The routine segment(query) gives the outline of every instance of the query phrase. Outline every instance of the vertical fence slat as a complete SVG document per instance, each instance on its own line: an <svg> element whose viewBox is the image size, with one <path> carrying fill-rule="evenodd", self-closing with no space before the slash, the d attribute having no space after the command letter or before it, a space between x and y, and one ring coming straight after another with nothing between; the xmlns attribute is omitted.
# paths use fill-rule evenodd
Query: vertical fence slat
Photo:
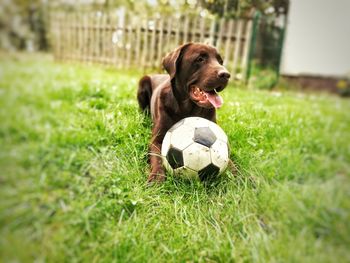
<svg viewBox="0 0 350 263"><path fill-rule="evenodd" d="M94 36L93 23L94 17L92 13L90 13L88 17L88 53L87 51L88 57L88 62L92 62L94 58L93 53L94 55L94 47L93 42Z"/></svg>
<svg viewBox="0 0 350 263"><path fill-rule="evenodd" d="M108 50L106 56L106 63L111 64L113 64L114 59L113 40L113 20L110 14L111 13L107 13L106 21L108 28L106 39L106 40L109 44L108 45Z"/></svg>
<svg viewBox="0 0 350 263"><path fill-rule="evenodd" d="M228 65L228 61L230 60L230 53L232 41L231 42L232 33L233 29L234 21L233 19L230 19L228 23L228 28L226 32L225 48L224 55L225 60L224 63L225 66Z"/></svg>
<svg viewBox="0 0 350 263"><path fill-rule="evenodd" d="M67 59L68 48L67 41L68 36L67 35L64 31L66 30L66 24L67 26L66 19L66 14L62 13L61 22L61 36L63 41L61 43L62 59Z"/></svg>
<svg viewBox="0 0 350 263"><path fill-rule="evenodd" d="M112 45L113 51L113 57L112 62L116 68L118 65L118 29L118 22L119 22L115 16L111 18L112 32L111 41L112 39L113 47Z"/></svg>
<svg viewBox="0 0 350 263"><path fill-rule="evenodd" d="M55 12L53 15L52 13L50 17L52 20L50 23L50 24L52 28L50 34L50 39L51 43L53 46L54 55L55 59L59 59L58 51L59 41L59 23L58 16Z"/></svg>
<svg viewBox="0 0 350 263"><path fill-rule="evenodd" d="M122 9L119 15L118 28L117 33L118 45L117 43L118 55L118 62L117 66L118 68L122 68L123 67L123 63L125 56L125 48L124 50L125 44L125 33L126 35L125 28L125 13L123 9Z"/></svg>
<svg viewBox="0 0 350 263"><path fill-rule="evenodd" d="M108 12L105 17L105 23L107 28L106 31L105 40L107 43L105 57L106 64L111 64L111 60L113 59L113 46L112 37L113 31L112 26L110 13Z"/></svg>
<svg viewBox="0 0 350 263"><path fill-rule="evenodd" d="M56 38L56 20L54 12L53 14L50 14L49 30L48 34L48 38L50 43L55 43L57 41ZM52 50L54 58L57 59L56 50L56 45L52 45Z"/></svg>
<svg viewBox="0 0 350 263"><path fill-rule="evenodd" d="M158 20L154 19L150 21L154 22L150 25L151 33L152 31L151 35L150 52L150 60L148 64L149 66L153 67L154 65L154 58L156 46L154 45L156 44L155 41L156 35L157 21Z"/></svg>
<svg viewBox="0 0 350 263"><path fill-rule="evenodd" d="M132 45L133 41L132 37L133 37L132 31L133 27L133 15L132 17L130 13L128 13L128 23L126 23L127 27L127 39L125 47L126 49L126 63L127 67L130 67L131 62L132 50Z"/></svg>
<svg viewBox="0 0 350 263"><path fill-rule="evenodd" d="M141 23L137 23L136 30L136 46L134 62L134 63L132 64L137 65L136 60L137 62L140 58L140 56L141 52L140 54L141 42Z"/></svg>
<svg viewBox="0 0 350 263"><path fill-rule="evenodd" d="M77 56L76 51L77 53L77 41L78 37L77 34L76 19L76 15L74 12L71 16L71 23L72 31L71 29L72 35L72 58L73 60L77 60Z"/></svg>
<svg viewBox="0 0 350 263"><path fill-rule="evenodd" d="M101 22L101 62L105 64L106 62L107 64L107 58L106 53L108 48L107 48L109 43L107 39L107 33L106 35L108 28L106 22L106 13L104 12L102 13Z"/></svg>
<svg viewBox="0 0 350 263"><path fill-rule="evenodd" d="M66 21L66 25L68 29L67 32L67 40L68 56L68 60L73 60L72 52L73 46L73 42L74 42L73 38L72 25L72 16L71 14L67 14Z"/></svg>
<svg viewBox="0 0 350 263"><path fill-rule="evenodd" d="M219 26L219 30L217 38L216 48L220 51L221 50L221 46L223 41L223 37L224 27L225 22L224 18L221 18L220 21Z"/></svg>
<svg viewBox="0 0 350 263"><path fill-rule="evenodd" d="M172 24L173 18L171 17L169 17L167 21L167 29L165 49L168 50L169 50L171 46L170 41L171 43L172 29Z"/></svg>
<svg viewBox="0 0 350 263"><path fill-rule="evenodd" d="M184 25L183 38L183 43L187 43L188 41L188 36L189 22L189 18L187 14L185 17Z"/></svg>
<svg viewBox="0 0 350 263"><path fill-rule="evenodd" d="M147 17L144 21L143 26L143 35L142 56L141 65L143 69L146 65L148 50L148 22Z"/></svg>
<svg viewBox="0 0 350 263"><path fill-rule="evenodd" d="M192 42L196 42L198 41L197 38L198 29L197 31L198 23L198 17L194 17L192 20L191 33L191 40Z"/></svg>
<svg viewBox="0 0 350 263"><path fill-rule="evenodd" d="M99 55L100 61L103 65L105 62L105 53L104 55L106 43L105 38L105 28L104 19L105 17L104 12L102 12L99 19L99 30L100 38L98 39L99 47Z"/></svg>
<svg viewBox="0 0 350 263"><path fill-rule="evenodd" d="M88 52L88 48L87 50L88 44L88 19L87 14L85 14L82 16L83 22L83 29L82 27L83 35L83 42L84 44L82 48L82 60L86 62L87 60L86 55L87 57Z"/></svg>
<svg viewBox="0 0 350 263"><path fill-rule="evenodd" d="M242 79L243 81L246 77L247 72L248 54L249 56L250 41L252 30L252 25L253 23L251 19L249 20L248 20L246 25L245 40L243 50L242 60L241 63L242 75Z"/></svg>
<svg viewBox="0 0 350 263"><path fill-rule="evenodd" d="M100 38L99 25L99 17L94 11L92 18L93 16L92 24L93 36L92 40L93 50L93 61L91 62L95 61L98 63L100 63L99 50L99 42Z"/></svg>
<svg viewBox="0 0 350 263"><path fill-rule="evenodd" d="M65 26L64 20L65 21L64 13L61 13L60 16L60 37L61 39L59 48L60 52L60 57L63 61L65 58L65 45L61 43L65 43L66 34L63 33L63 30Z"/></svg>
<svg viewBox="0 0 350 263"><path fill-rule="evenodd" d="M97 39L98 49L98 56L100 63L104 64L104 52L103 54L105 42L104 41L104 32L103 21L104 15L103 13L99 13L98 18L98 26L99 38Z"/></svg>
<svg viewBox="0 0 350 263"><path fill-rule="evenodd" d="M59 18L58 14L52 14L51 17L54 21L51 22L52 28L53 26L51 33L51 41L53 44L54 55L57 60L59 60L59 53L60 39L59 22Z"/></svg>
<svg viewBox="0 0 350 263"><path fill-rule="evenodd" d="M181 26L180 23L181 19L180 17L176 19L177 23L176 24L176 33L175 37L174 48L179 45L179 41L180 31Z"/></svg>
<svg viewBox="0 0 350 263"><path fill-rule="evenodd" d="M108 50L106 56L106 63L111 64L113 64L114 58L114 54L113 31L114 33L113 26L113 20L110 14L111 13L107 13L106 20L106 22L108 29L106 37L106 41L110 44L108 44Z"/></svg>
<svg viewBox="0 0 350 263"><path fill-rule="evenodd" d="M94 17L93 23L92 25L94 29L93 32L94 32L94 36L92 40L92 41L94 48L94 60L100 63L101 62L100 53L100 44L101 36L100 25L100 21L101 15L100 17L100 12L96 12L98 13L94 13L93 17Z"/></svg>
<svg viewBox="0 0 350 263"><path fill-rule="evenodd" d="M215 30L216 20L214 17L211 21L210 28L209 37L208 44L210 45L214 45L214 40Z"/></svg>
<svg viewBox="0 0 350 263"><path fill-rule="evenodd" d="M164 22L163 18L160 18L159 25L159 31L158 40L157 42L158 46L157 59L155 61L155 66L159 65L159 61L160 62L162 57L163 43L163 30Z"/></svg>
<svg viewBox="0 0 350 263"><path fill-rule="evenodd" d="M202 42L204 42L205 25L205 17L203 16L201 16L200 23L200 30L199 28L200 32L199 32L200 34L199 41Z"/></svg>
<svg viewBox="0 0 350 263"><path fill-rule="evenodd" d="M241 39L243 22L242 20L238 20L237 23L237 25L235 37L235 44L233 60L232 69L232 78L235 79L236 79L237 66L238 64L240 52L241 46Z"/></svg>
<svg viewBox="0 0 350 263"><path fill-rule="evenodd" d="M64 35L64 39L63 44L62 46L64 51L63 53L64 59L69 60L70 46L70 32L68 20L68 13L64 13L63 16L63 26L62 30L66 31L66 33L62 35Z"/></svg>
<svg viewBox="0 0 350 263"><path fill-rule="evenodd" d="M81 13L78 12L76 15L77 37L77 53L76 51L77 56L77 60L81 61L83 43L82 38L82 26Z"/></svg>
<svg viewBox="0 0 350 263"><path fill-rule="evenodd" d="M92 20L93 22L93 17L91 13L89 13L87 21L88 25L88 37L87 56L87 60L88 62L92 61L93 57L92 58L93 48L92 41L93 37L92 24L93 26Z"/></svg>
<svg viewBox="0 0 350 263"><path fill-rule="evenodd" d="M73 13L73 27L74 43L74 47L73 52L74 56L74 60L79 60L78 52L79 38L78 29L79 31L78 24L78 20L77 13Z"/></svg>

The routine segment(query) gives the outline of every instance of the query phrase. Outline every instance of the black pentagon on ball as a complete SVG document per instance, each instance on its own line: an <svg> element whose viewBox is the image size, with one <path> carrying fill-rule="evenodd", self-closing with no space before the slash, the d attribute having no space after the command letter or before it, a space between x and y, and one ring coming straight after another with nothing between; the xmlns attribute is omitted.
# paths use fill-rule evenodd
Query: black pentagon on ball
<svg viewBox="0 0 350 263"><path fill-rule="evenodd" d="M174 169L184 166L183 156L182 151L178 149L171 146L167 153L166 158L171 167Z"/></svg>
<svg viewBox="0 0 350 263"><path fill-rule="evenodd" d="M211 163L207 166L199 171L198 174L201 181L204 181L212 179L218 175L220 170L220 168Z"/></svg>
<svg viewBox="0 0 350 263"><path fill-rule="evenodd" d="M214 144L217 138L216 137L212 130L208 127L200 127L195 129L195 132L193 140L198 143L203 145L209 148Z"/></svg>
<svg viewBox="0 0 350 263"><path fill-rule="evenodd" d="M184 123L184 119L183 119L179 121L172 126L168 131L168 132L172 132L173 131L183 124Z"/></svg>

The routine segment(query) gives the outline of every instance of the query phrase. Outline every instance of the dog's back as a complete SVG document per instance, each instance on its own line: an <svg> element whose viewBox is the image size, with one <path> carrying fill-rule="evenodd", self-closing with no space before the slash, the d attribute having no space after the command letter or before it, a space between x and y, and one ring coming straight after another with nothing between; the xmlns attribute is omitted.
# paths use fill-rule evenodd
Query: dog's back
<svg viewBox="0 0 350 263"><path fill-rule="evenodd" d="M141 109L145 112L149 113L151 110L151 105L152 95L156 89L164 83L170 81L170 78L168 74L156 74L151 76L147 75L145 76L140 79L139 84L137 95L138 102Z"/></svg>

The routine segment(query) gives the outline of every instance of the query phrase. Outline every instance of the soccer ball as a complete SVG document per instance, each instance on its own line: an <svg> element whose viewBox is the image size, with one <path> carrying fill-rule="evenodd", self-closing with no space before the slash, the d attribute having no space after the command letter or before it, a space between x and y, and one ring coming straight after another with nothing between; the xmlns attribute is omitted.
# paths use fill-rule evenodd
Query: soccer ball
<svg viewBox="0 0 350 263"><path fill-rule="evenodd" d="M226 134L217 124L206 119L198 117L189 117L179 121L170 128L166 134L163 141L161 151L164 166L169 172L173 174L191 178L198 178L202 181L214 178L223 172L227 167L229 160L229 155L228 142Z"/></svg>

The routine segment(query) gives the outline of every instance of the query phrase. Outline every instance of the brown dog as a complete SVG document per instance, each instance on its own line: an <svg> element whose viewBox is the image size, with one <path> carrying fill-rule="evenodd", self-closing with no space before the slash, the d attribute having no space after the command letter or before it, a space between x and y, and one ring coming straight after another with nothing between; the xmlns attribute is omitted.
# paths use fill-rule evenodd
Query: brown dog
<svg viewBox="0 0 350 263"><path fill-rule="evenodd" d="M154 75L150 76L146 75L140 80L137 97L140 108L144 111L150 113L153 121L152 136L150 148L150 157L151 171L148 178L148 182L156 181L160 182L165 180L165 173L160 155L161 147L163 139L166 133L171 126L180 120L186 117L194 116L203 117L216 123L216 108L220 107L222 103L222 98L216 93L223 90L227 85L230 75L223 65L222 59L214 47L198 43L186 43L164 57L163 62L163 66L169 75L165 74Z"/></svg>

